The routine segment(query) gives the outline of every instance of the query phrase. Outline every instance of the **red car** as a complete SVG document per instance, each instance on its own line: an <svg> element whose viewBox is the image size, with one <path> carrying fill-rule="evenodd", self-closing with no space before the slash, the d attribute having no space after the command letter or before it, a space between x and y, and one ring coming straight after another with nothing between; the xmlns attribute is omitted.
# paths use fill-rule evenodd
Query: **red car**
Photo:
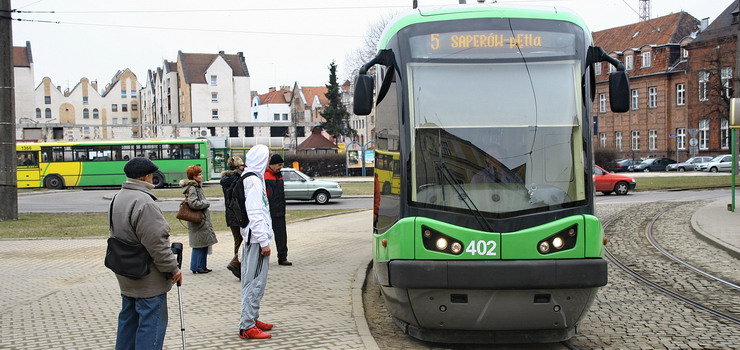
<svg viewBox="0 0 740 350"><path fill-rule="evenodd" d="M613 192L619 195L626 195L631 190L636 189L636 183L633 177L608 172L597 165L594 165L593 172L593 180L595 187L595 191L601 192L605 195L609 195Z"/></svg>

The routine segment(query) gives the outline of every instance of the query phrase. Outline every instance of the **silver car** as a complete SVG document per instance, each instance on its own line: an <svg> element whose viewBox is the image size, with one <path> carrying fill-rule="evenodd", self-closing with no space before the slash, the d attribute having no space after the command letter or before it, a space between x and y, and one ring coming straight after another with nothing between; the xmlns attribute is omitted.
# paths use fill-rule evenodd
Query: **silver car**
<svg viewBox="0 0 740 350"><path fill-rule="evenodd" d="M680 171L678 172L688 171L699 170L695 168L698 164L708 162L712 159L712 157L704 156L697 157L692 157L681 163L669 164L666 168L667 171Z"/></svg>
<svg viewBox="0 0 740 350"><path fill-rule="evenodd" d="M732 155L727 154L725 155L720 155L714 158L708 162L697 165L698 170L705 171L713 172L715 173L719 171L724 171L728 172L732 171Z"/></svg>
<svg viewBox="0 0 740 350"><path fill-rule="evenodd" d="M327 204L331 198L340 198L343 192L341 187L337 182L321 180L316 180L301 172L292 168L282 168L281 172L283 176L285 196L285 200L313 200L318 204Z"/></svg>

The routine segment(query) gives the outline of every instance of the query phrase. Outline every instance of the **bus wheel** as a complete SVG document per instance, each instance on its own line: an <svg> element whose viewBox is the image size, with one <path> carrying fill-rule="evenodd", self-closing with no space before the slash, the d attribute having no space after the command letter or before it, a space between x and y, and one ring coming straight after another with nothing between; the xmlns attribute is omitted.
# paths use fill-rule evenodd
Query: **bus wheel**
<svg viewBox="0 0 740 350"><path fill-rule="evenodd" d="M388 182L384 182L381 193L386 195L391 193L391 184Z"/></svg>
<svg viewBox="0 0 740 350"><path fill-rule="evenodd" d="M163 188L167 185L165 181L164 176L161 172L158 171L153 174L153 184L155 188L160 189L158 188Z"/></svg>
<svg viewBox="0 0 740 350"><path fill-rule="evenodd" d="M62 178L60 176L56 175L48 175L44 180L44 185L46 188L53 189L63 189L64 187L64 182Z"/></svg>

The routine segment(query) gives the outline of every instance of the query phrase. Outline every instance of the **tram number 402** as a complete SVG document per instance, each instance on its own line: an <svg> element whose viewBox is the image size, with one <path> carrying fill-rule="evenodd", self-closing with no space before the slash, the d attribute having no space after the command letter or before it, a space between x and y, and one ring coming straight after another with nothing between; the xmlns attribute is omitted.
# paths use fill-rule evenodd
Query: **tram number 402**
<svg viewBox="0 0 740 350"><path fill-rule="evenodd" d="M465 251L473 255L480 255L495 256L496 254L495 250L497 246L496 241L489 240L489 241L480 240L474 241L476 240L470 242L467 246Z"/></svg>

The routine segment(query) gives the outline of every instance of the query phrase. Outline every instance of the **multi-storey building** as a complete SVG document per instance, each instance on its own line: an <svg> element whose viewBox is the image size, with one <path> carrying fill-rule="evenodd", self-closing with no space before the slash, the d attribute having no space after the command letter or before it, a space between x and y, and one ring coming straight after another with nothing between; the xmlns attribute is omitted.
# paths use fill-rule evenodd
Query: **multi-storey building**
<svg viewBox="0 0 740 350"><path fill-rule="evenodd" d="M226 54L222 51L217 54L187 53L179 51L176 64L165 61L162 67L150 73L147 81L148 85L142 92L145 113L144 118L145 134L149 137L158 137L167 138L213 136L224 137L245 137L252 133L251 127L245 124L251 122L250 93L250 77L243 54L239 52L235 55Z"/></svg>
<svg viewBox="0 0 740 350"><path fill-rule="evenodd" d="M736 54L738 29L740 25L740 1L733 0L729 6L688 45L689 65L686 92L686 99L689 112L688 123L684 127L693 133L688 135L687 144L679 144L679 151L684 153L693 149L699 155L717 155L730 152L729 104L730 98L737 95L733 85L738 83Z"/></svg>
<svg viewBox="0 0 740 350"><path fill-rule="evenodd" d="M83 77L74 88L62 91L60 87L54 85L49 77L43 78L40 84L34 88L32 59L30 43L26 43L26 47L14 48L16 115L16 138L20 140L38 141L96 139L127 139L140 137L138 102L138 91L140 87L136 77L130 70L126 69L117 73L101 94L98 90L97 82Z"/></svg>
<svg viewBox="0 0 740 350"><path fill-rule="evenodd" d="M688 79L687 47L698 31L700 22L686 12L680 12L646 21L600 31L593 33L594 44L603 47L606 52L623 63L630 78L630 110L625 113L611 113L608 102L608 74L614 67L604 62L595 64L595 71L597 83L593 112L598 121L598 134L592 137L596 149L615 149L619 157L636 158L676 156L677 133L687 128L689 120L686 95ZM685 153L680 159L685 161Z"/></svg>
<svg viewBox="0 0 740 350"><path fill-rule="evenodd" d="M306 137L310 137L310 132L306 132L326 120L320 114L328 104L329 102L325 95L329 91L325 86L317 87L302 86L296 81L291 92L291 98L289 104L292 126L289 131L290 142L289 144L293 150L304 141Z"/></svg>
<svg viewBox="0 0 740 350"><path fill-rule="evenodd" d="M25 47L13 47L12 55L14 70L14 84L15 112L16 124L32 125L36 124L35 115L34 86L34 81L33 60L30 42L27 41ZM24 135L23 129L19 129L20 134L18 138L23 140L26 136L30 139L37 139L34 135Z"/></svg>
<svg viewBox="0 0 740 350"><path fill-rule="evenodd" d="M142 88L140 96L141 105L142 131L142 136L146 138L159 137L174 137L175 126L179 118L178 87L177 63L164 60L163 66L153 71L149 69L147 77L147 86Z"/></svg>

